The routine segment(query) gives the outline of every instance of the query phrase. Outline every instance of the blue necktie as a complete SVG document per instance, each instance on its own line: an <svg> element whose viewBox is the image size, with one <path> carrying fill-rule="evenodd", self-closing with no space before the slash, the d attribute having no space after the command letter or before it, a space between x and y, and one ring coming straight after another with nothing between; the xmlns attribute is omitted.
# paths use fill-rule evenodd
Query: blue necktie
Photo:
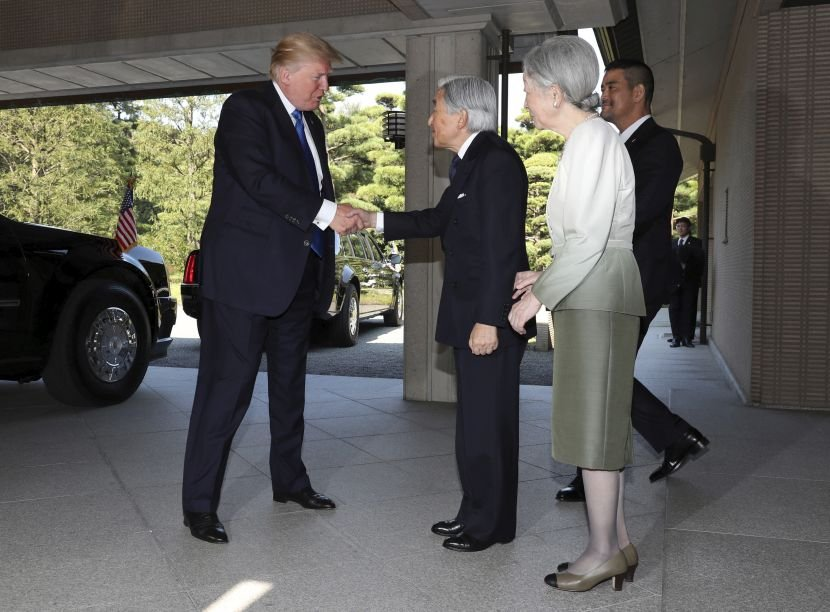
<svg viewBox="0 0 830 612"><path fill-rule="evenodd" d="M454 155L452 159L449 171L449 177L450 181L452 181L456 173L458 165L461 159L458 155Z"/></svg>
<svg viewBox="0 0 830 612"><path fill-rule="evenodd" d="M304 156L307 168L310 175L314 191L319 194L320 189L316 166L309 144L306 138L302 114L299 109L295 109L291 114L295 121L295 128ZM324 238L322 230L315 224L312 233L311 248L319 257L323 257L324 249Z"/></svg>

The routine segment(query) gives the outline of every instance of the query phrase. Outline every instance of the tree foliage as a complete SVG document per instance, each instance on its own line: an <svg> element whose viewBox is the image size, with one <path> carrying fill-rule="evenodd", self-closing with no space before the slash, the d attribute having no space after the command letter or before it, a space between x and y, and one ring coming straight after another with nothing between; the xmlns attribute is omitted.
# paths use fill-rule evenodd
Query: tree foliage
<svg viewBox="0 0 830 612"><path fill-rule="evenodd" d="M135 190L139 215L139 235L143 243L162 252L168 262L182 262L190 250L198 248L201 231L210 201L214 152L213 137L223 96L202 96L145 101L141 104L138 124L132 136L137 155L138 182Z"/></svg>
<svg viewBox="0 0 830 612"><path fill-rule="evenodd" d="M680 182L676 188L673 209L673 219L685 216L691 220L693 230L697 228L698 214L698 177L695 175L685 180Z"/></svg>
<svg viewBox="0 0 830 612"><path fill-rule="evenodd" d="M135 211L139 227L139 242L161 251L173 271L179 269L188 251L199 246L199 238L211 196L215 130L224 96L203 96L71 106L59 106L0 111L0 212L21 220L44 223L112 237L126 178L136 174ZM383 140L384 112L405 109L405 96L386 92L375 96L375 104L361 105L354 100L364 87L355 85L332 88L320 110L327 128L327 148L338 201L373 210L396 211L404 209L405 171L404 151ZM517 118L520 128L510 130L508 139L525 163L529 181L526 239L531 268L539 270L551 263L550 244L546 216L547 196L565 143L561 137L550 131L536 129L528 112L524 109ZM679 184L675 200L675 215L697 219L697 177Z"/></svg>
<svg viewBox="0 0 830 612"><path fill-rule="evenodd" d="M5 110L0 113L0 212L15 219L70 228L75 230L100 234L112 234L125 178L132 171L128 129L114 119L104 104Z"/></svg>

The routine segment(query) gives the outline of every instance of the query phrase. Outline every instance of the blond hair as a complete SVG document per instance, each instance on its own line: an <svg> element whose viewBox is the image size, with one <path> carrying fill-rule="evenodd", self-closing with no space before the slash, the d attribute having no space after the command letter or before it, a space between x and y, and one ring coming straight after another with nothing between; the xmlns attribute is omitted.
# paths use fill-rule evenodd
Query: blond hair
<svg viewBox="0 0 830 612"><path fill-rule="evenodd" d="M271 78L276 79L276 67L292 67L296 64L311 60L322 60L331 64L341 59L340 54L329 43L313 34L305 32L291 33L282 39L272 51L270 69Z"/></svg>

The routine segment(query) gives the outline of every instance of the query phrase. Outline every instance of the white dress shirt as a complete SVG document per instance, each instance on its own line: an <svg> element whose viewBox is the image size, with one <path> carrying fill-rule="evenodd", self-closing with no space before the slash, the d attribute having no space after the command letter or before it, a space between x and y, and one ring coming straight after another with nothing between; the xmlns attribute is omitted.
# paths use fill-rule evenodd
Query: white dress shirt
<svg viewBox="0 0 830 612"><path fill-rule="evenodd" d="M314 220L314 224L323 230L327 228L334 218L337 206L335 202L323 199L322 205ZM317 151L315 142L309 130L307 123L304 121L303 123L307 141L312 154L317 172L318 184L318 190L322 181L323 175L320 159ZM276 82L272 82L286 110L290 116L296 108L287 98L278 86Z"/></svg>
<svg viewBox="0 0 830 612"><path fill-rule="evenodd" d="M457 155L462 160L474 138L481 132L473 132L464 142L459 149ZM376 222L375 229L380 232L383 232L384 224L384 212L376 212Z"/></svg>

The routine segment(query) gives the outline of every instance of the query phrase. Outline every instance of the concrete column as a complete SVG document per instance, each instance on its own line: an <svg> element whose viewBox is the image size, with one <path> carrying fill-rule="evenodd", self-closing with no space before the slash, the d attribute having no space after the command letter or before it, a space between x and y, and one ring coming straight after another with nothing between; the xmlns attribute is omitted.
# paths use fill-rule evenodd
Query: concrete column
<svg viewBox="0 0 830 612"><path fill-rule="evenodd" d="M497 75L496 64L485 59L496 45L497 32L491 22L470 31L411 36L407 38L406 67L406 210L416 210L434 206L449 183L448 170L452 155L450 151L433 149L430 132L427 123L439 79L451 75L470 74L484 77L494 83ZM405 279L406 292L404 346L404 397L411 400L453 402L456 398L456 391L453 349L434 342L435 326L443 278L443 256L439 240L412 239L407 241Z"/></svg>

